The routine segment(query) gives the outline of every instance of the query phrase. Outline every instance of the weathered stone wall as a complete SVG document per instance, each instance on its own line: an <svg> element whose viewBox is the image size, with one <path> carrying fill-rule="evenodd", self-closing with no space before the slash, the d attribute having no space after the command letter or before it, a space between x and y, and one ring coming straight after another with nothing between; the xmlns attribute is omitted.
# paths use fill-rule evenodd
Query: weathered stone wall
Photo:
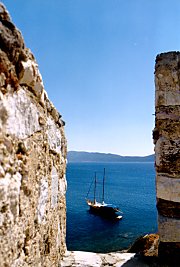
<svg viewBox="0 0 180 267"><path fill-rule="evenodd" d="M21 34L12 23L8 13L0 3L0 267L34 266L57 266L66 249L65 241L66 221L66 205L65 201L66 183L66 140L64 134L64 124L60 115L48 98L44 88L41 76L38 69L38 66L30 50L26 48Z"/></svg>
<svg viewBox="0 0 180 267"><path fill-rule="evenodd" d="M180 258L180 52L170 52L158 55L156 59L155 74L156 96L156 100L155 104L156 108L156 117L154 133L153 134L155 146L156 162L156 188L157 198L158 220L158 225L160 237L159 251L159 255L168 258L166 257Z"/></svg>

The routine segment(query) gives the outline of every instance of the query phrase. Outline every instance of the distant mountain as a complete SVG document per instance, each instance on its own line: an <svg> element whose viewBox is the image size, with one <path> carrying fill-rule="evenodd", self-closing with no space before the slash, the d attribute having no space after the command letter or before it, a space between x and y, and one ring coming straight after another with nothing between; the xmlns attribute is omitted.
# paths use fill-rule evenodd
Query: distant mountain
<svg viewBox="0 0 180 267"><path fill-rule="evenodd" d="M90 152L73 151L69 151L67 156L68 162L154 162L154 154L147 156L142 157L140 156L122 156L115 154L106 153Z"/></svg>

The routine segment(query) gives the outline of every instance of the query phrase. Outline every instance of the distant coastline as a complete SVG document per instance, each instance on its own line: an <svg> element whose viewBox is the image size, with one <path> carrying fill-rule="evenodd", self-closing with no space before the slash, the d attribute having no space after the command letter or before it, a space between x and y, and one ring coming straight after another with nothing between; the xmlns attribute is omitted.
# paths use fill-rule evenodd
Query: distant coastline
<svg viewBox="0 0 180 267"><path fill-rule="evenodd" d="M115 154L107 153L92 152L76 151L68 151L67 158L68 162L99 162L97 163L106 162L111 162L115 163L122 162L154 162L155 156L154 154L146 156L123 156Z"/></svg>

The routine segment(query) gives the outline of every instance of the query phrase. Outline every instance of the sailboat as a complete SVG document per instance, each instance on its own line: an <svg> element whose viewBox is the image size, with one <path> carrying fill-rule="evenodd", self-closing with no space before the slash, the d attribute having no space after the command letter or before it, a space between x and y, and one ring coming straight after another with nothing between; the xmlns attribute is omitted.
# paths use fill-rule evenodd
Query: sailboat
<svg viewBox="0 0 180 267"><path fill-rule="evenodd" d="M87 204L89 207L91 212L98 215L112 219L122 219L122 216L118 214L121 213L122 213L119 208L112 204L109 204L105 203L104 199L105 191L105 167L104 170L103 180L102 197L102 202L100 202L96 201L96 197L97 179L96 173L95 171L94 184L94 198L95 199L91 200L87 198L89 194L92 183L87 194L86 200Z"/></svg>

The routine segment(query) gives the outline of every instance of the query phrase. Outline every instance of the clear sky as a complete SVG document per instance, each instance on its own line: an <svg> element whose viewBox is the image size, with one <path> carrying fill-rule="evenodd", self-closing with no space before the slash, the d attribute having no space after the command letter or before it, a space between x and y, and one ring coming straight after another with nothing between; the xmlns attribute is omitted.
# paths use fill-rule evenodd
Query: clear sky
<svg viewBox="0 0 180 267"><path fill-rule="evenodd" d="M126 155L147 155L153 153L152 130L154 126L154 75L155 58L158 53L175 50L180 50L180 0L53 0L49 1L43 0L4 0L3 2L9 11L13 21L23 34L26 46L30 48L35 56L41 72L46 90L51 100L62 115L66 123L65 129L68 142L68 150L93 151Z"/></svg>

